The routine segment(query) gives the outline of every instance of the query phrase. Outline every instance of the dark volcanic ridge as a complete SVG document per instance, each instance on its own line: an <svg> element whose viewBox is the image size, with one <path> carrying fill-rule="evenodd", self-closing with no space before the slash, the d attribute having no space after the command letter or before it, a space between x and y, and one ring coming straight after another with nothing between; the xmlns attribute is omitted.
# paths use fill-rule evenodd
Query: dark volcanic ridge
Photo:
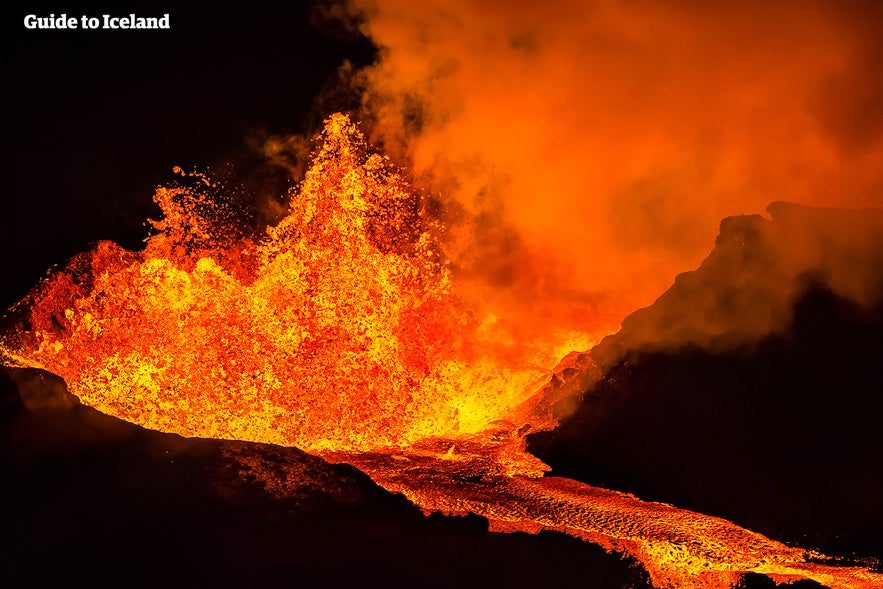
<svg viewBox="0 0 883 589"><path fill-rule="evenodd" d="M683 274L653 305L629 315L619 331L591 351L603 374L555 431L530 436L528 449L552 467L553 474L724 518L778 540L849 558L883 558L883 443L879 434L883 403L883 370L883 212L818 209L774 202L769 221L757 215L724 219L715 249L697 270Z"/></svg>
<svg viewBox="0 0 883 589"><path fill-rule="evenodd" d="M387 493L354 467L331 464L292 448L244 442L189 438L144 429L81 405L55 376L34 370L2 369L2 411L0 415L0 462L4 491L0 559L7 587L110 586L183 586L260 587L278 584L327 587L384 584L388 586L454 587L555 584L590 578L599 588L649 587L644 571L634 561L557 532L492 534L484 517L426 516L400 496Z"/></svg>

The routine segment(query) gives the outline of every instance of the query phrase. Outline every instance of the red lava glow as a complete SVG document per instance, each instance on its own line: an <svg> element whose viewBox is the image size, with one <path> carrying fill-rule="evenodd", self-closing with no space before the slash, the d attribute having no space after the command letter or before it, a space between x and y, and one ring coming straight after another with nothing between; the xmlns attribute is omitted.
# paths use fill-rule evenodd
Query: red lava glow
<svg viewBox="0 0 883 589"><path fill-rule="evenodd" d="M36 289L24 345L10 354L23 365L43 368L62 376L83 402L107 413L151 428L183 435L248 440L296 446L309 451L359 450L408 445L419 439L477 434L495 422L530 423L524 403L550 378L549 370L567 350L588 348L595 339L588 333L559 334L559 346L546 349L516 343L491 313L478 317L452 293L450 272L437 241L442 227L425 216L415 192L381 155L369 152L359 131L344 115L330 117L310 170L291 199L290 213L258 242L230 238L223 231L223 207L194 190L160 188L154 198L164 212L143 252L129 252L107 241L71 261L67 269L51 276Z"/></svg>
<svg viewBox="0 0 883 589"><path fill-rule="evenodd" d="M404 495L427 512L440 512L451 515L473 513L486 517L493 531L536 533L544 529L563 532L613 551L626 553L640 562L649 575L654 587L661 589L686 589L727 588L736 585L746 571L763 574L781 583L810 578L830 588L871 589L882 586L883 576L860 567L844 567L827 564L824 556L816 552L793 548L719 518L677 508L670 505L643 501L631 495L593 487L568 479L507 473L490 451L496 444L485 439L482 443L458 443L442 456L425 451L394 454L369 453L336 457L358 467L384 488Z"/></svg>
<svg viewBox="0 0 883 589"><path fill-rule="evenodd" d="M525 433L555 426L551 404L584 388L598 375L589 355L566 352L589 349L598 337L588 332L550 333L558 345L529 344L491 312L476 313L457 293L441 242L443 228L423 211L418 195L384 157L370 151L357 128L343 114L329 117L311 168L291 199L289 214L257 241L224 233L224 207L195 189L160 188L154 197L164 213L141 253L104 241L40 283L22 304L27 316L19 333L9 334L2 350L9 363L46 369L65 378L71 392L96 409L150 428L190 436L247 440L295 446L332 460L353 463L388 490L402 493L427 512L474 513L487 517L494 531L558 530L638 558L658 587L728 587L750 570L781 580L812 578L832 587L868 588L883 585L883 577L860 568L822 565L822 556L799 551L719 519L544 475L547 467L523 450Z"/></svg>

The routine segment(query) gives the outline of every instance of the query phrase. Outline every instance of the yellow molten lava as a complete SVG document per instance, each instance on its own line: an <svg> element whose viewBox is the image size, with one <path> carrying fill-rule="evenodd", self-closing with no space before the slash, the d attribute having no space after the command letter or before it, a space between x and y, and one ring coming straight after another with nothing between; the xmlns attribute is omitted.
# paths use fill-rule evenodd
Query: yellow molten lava
<svg viewBox="0 0 883 589"><path fill-rule="evenodd" d="M164 214L142 252L132 252L104 241L40 283L22 305L28 314L11 340L0 346L0 358L55 372L87 405L146 427L191 436L240 439L296 446L334 461L354 464L388 491L401 493L427 512L474 513L488 518L492 530L536 532L544 529L564 532L636 558L659 589L733 587L745 572L758 572L786 582L808 577L840 589L878 588L883 576L859 566L837 567L822 561L824 556L789 547L723 520L542 474L548 468L523 449L528 430L553 426L551 404L581 392L600 375L589 354L569 353L552 374L548 369L568 351L593 347L590 333L554 334L560 345L524 345L492 313L477 318L454 293L451 272L439 245L441 226L426 215L415 192L385 158L369 152L361 134L345 116L329 118L311 168L292 198L288 215L257 241L238 235L221 200L209 198L202 189L160 188L154 197ZM193 174L204 189L217 188L205 176Z"/></svg>
<svg viewBox="0 0 883 589"><path fill-rule="evenodd" d="M491 318L475 318L451 292L450 272L437 241L442 227L424 214L414 190L383 156L369 152L360 131L343 114L329 117L310 170L292 198L288 215L256 242L236 237L218 220L226 214L222 206L195 189L159 188L154 198L164 212L143 252L131 252L105 241L47 279L32 294L28 334L11 354L20 364L43 368L64 377L74 395L101 411L150 428L190 436L239 439L293 445L309 451L355 450L408 445L419 439L473 434L511 416L538 387L557 358L495 340Z"/></svg>

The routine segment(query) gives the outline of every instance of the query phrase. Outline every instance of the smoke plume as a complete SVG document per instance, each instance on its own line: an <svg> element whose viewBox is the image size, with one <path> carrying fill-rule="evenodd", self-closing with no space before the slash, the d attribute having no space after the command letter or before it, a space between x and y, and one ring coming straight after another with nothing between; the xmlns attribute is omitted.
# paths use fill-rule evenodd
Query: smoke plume
<svg viewBox="0 0 883 589"><path fill-rule="evenodd" d="M722 217L762 213L771 201L786 200L820 207L880 207L883 194L883 83L878 73L883 54L883 10L878 3L811 1L801 3L652 1L537 2L352 0L349 14L359 17L362 30L380 49L380 60L357 78L363 89L363 116L373 141L413 171L417 183L438 200L451 237L448 249L457 283L479 308L486 308L519 339L558 329L610 329L627 313L651 302L671 284L673 275L696 267L711 249ZM798 261L806 255L799 244L789 244L788 254Z"/></svg>

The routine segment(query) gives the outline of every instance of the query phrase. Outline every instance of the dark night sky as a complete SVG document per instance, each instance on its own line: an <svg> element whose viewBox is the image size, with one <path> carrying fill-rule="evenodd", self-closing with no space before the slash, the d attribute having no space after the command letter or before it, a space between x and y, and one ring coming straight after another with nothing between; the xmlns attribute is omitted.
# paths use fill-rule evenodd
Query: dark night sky
<svg viewBox="0 0 883 589"><path fill-rule="evenodd" d="M12 105L5 118L13 184L6 189L0 236L4 260L0 301L4 309L20 298L48 268L89 247L89 243L106 238L136 249L146 235L145 219L158 213L150 199L156 186L173 181L172 166L188 169L229 164L248 168L258 157L248 149L249 140L262 135L309 131L324 114L313 107L321 89L334 81L336 68L346 60L359 64L369 63L374 58L372 45L330 25L312 24L310 3L298 2L283 6L238 1L186 5L139 2L96 4L74 3L6 8L7 37L14 45L7 53L6 89ZM62 14L171 15L170 31L54 31L26 30L23 21L26 14Z"/></svg>

